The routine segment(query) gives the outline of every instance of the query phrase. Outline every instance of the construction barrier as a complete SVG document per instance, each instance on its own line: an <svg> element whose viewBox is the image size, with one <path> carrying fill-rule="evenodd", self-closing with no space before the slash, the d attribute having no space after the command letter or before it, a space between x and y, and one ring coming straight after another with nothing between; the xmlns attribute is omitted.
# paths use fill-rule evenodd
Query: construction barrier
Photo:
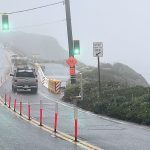
<svg viewBox="0 0 150 150"><path fill-rule="evenodd" d="M48 79L44 74L40 65L36 63L35 64L35 65L37 68L39 75L41 81L43 85L47 88L48 88Z"/></svg>
<svg viewBox="0 0 150 150"><path fill-rule="evenodd" d="M46 77L43 77L41 82L42 82L43 85L45 82Z"/></svg>
<svg viewBox="0 0 150 150"><path fill-rule="evenodd" d="M60 93L61 89L61 81L59 80L50 79L48 83L48 90L53 93L58 94Z"/></svg>
<svg viewBox="0 0 150 150"><path fill-rule="evenodd" d="M52 79L48 79L44 74L40 65L39 64L35 64L35 66L37 66L38 71L40 78L41 81L43 85L47 88L48 88L49 91L53 93L58 94L61 92L61 81L60 80Z"/></svg>

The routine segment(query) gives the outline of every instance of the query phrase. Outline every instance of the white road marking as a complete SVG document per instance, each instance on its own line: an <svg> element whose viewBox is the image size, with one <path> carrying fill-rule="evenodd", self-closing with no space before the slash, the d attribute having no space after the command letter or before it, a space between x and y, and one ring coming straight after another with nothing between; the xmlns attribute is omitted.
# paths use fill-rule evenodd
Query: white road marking
<svg viewBox="0 0 150 150"><path fill-rule="evenodd" d="M86 113L88 115L98 117L98 118L106 120L112 122L119 124L121 124L131 126L135 126L142 129L150 131L150 127L139 125L131 122L127 122L113 119L113 118L106 117L101 115L98 115L88 111L84 110L80 108L78 108L79 112ZM39 93L39 94L48 99L51 101L56 103L57 101L57 103L69 108L74 109L74 107L67 104L63 102L58 101L56 98L50 98L46 95L40 92Z"/></svg>

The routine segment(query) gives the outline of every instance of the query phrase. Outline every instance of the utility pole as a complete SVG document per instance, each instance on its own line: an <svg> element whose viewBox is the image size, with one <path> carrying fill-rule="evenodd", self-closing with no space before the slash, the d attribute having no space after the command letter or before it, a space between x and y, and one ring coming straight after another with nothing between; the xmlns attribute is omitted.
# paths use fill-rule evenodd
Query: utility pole
<svg viewBox="0 0 150 150"><path fill-rule="evenodd" d="M70 5L70 1L69 0L65 0L65 5L66 13L66 17L67 29L68 39L69 53L69 57L72 56L74 56L73 49L73 43L72 28L71 20Z"/></svg>
<svg viewBox="0 0 150 150"><path fill-rule="evenodd" d="M74 57L73 45L73 41L72 28L71 20L70 5L70 1L69 0L65 0L65 6L66 12L66 16L67 30L68 40L69 54L69 59L71 56ZM76 76L77 75L74 74L70 75L71 83L71 84L75 84L76 82ZM70 67L70 70L73 70L71 69L75 70L75 65L72 67Z"/></svg>

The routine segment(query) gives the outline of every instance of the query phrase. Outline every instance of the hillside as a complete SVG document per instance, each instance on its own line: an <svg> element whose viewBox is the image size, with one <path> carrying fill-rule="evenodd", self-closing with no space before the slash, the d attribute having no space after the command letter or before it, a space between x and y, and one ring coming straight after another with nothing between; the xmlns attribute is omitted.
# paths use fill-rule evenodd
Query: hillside
<svg viewBox="0 0 150 150"><path fill-rule="evenodd" d="M61 61L66 60L68 56L66 55L68 54L67 51L62 48L57 41L57 40L52 37L43 35L34 34L19 32L13 32L5 33L1 32L0 35L0 43L4 43L2 44L9 49L13 50L13 51L18 53L22 55L26 55L27 57L32 58L33 55L37 55L38 59L49 61Z"/></svg>
<svg viewBox="0 0 150 150"><path fill-rule="evenodd" d="M108 64L101 64L100 70L101 80L102 84L105 86L109 84L111 84L111 86L117 86L118 88L123 87L125 87L142 86L146 87L149 86L147 82L142 75L138 73L132 69L128 66L120 63L115 63L114 65ZM85 80L90 81L98 81L98 73L97 68L95 68L91 67L90 71L84 71L83 76Z"/></svg>

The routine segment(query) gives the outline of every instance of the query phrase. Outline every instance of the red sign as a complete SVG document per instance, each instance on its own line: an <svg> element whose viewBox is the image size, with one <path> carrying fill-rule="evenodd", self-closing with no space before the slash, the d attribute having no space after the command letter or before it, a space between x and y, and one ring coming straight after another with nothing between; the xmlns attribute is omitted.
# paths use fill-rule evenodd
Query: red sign
<svg viewBox="0 0 150 150"><path fill-rule="evenodd" d="M72 56L71 57L70 56L66 62L67 62L67 63L70 67L74 67L75 66L77 62L75 58Z"/></svg>
<svg viewBox="0 0 150 150"><path fill-rule="evenodd" d="M70 67L70 75L75 75L75 67Z"/></svg>

